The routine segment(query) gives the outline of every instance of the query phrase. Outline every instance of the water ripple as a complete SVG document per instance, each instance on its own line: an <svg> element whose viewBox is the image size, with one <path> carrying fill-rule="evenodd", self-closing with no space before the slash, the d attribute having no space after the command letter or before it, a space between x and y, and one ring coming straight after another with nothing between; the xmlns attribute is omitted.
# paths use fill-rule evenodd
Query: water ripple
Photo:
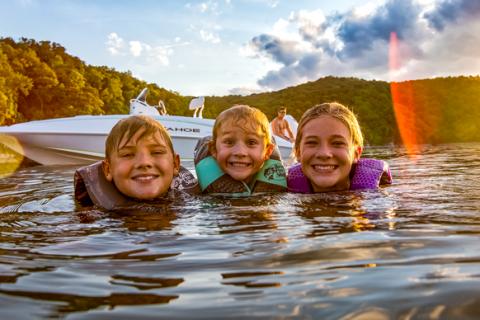
<svg viewBox="0 0 480 320"><path fill-rule="evenodd" d="M179 199L156 206L144 206L116 212L77 207L72 196L74 166L42 166L23 168L11 176L0 180L0 317L5 318L202 318L206 319L239 318L403 319L438 318L477 318L480 313L480 257L478 250L480 235L480 143L424 146L414 159L401 147L368 147L364 155L387 159L394 175L394 185L376 190L303 195L283 193L242 198L198 196Z"/></svg>

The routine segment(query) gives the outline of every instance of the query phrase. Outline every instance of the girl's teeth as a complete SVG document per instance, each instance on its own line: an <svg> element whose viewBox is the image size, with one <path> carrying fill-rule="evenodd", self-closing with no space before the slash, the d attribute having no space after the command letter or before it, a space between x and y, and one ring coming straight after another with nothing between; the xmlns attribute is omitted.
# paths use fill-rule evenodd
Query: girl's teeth
<svg viewBox="0 0 480 320"><path fill-rule="evenodd" d="M319 170L333 170L335 167L332 165L316 165L315 164L314 169Z"/></svg>

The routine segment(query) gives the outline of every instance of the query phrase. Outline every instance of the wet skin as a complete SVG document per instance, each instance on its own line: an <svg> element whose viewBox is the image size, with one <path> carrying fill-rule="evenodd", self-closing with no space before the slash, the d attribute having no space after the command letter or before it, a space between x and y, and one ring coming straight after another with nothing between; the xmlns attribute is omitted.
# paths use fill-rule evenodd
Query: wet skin
<svg viewBox="0 0 480 320"><path fill-rule="evenodd" d="M214 148L211 151L213 156L217 161L221 169L235 180L243 181L248 184L270 156L273 151L273 145L267 142L265 136L258 127L257 131L245 130L238 126L224 124L219 128Z"/></svg>
<svg viewBox="0 0 480 320"><path fill-rule="evenodd" d="M307 122L303 128L302 133L302 138L297 154L297 158L301 164L303 173L311 182L314 192L321 192L343 190L348 190L350 186L350 181L349 176L353 163L357 162L362 152L362 148L358 146L354 147L349 129L339 120L328 115L324 115Z"/></svg>
<svg viewBox="0 0 480 320"><path fill-rule="evenodd" d="M116 187L124 194L130 197L143 200L150 200L162 196L166 194L174 177L179 172L180 160L178 155L173 153L158 131L157 133L144 137L138 140L144 130L139 130L130 141L121 141L119 149L113 152L109 159L104 161L103 166L104 173L108 181L113 181Z"/></svg>

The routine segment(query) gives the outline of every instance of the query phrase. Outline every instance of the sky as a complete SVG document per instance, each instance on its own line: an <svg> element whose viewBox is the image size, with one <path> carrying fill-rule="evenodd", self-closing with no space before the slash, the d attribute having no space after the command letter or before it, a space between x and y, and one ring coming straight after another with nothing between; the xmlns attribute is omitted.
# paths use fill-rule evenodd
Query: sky
<svg viewBox="0 0 480 320"><path fill-rule="evenodd" d="M449 76L480 75L480 0L223 0L186 1L180 0L0 0L0 37L24 38L59 43L70 54L79 58L89 65L107 66L121 72L130 71L135 77L168 90L191 96L210 95L248 94L278 90L328 76L355 77L370 80L397 81ZM396 38L395 64L389 60L392 33Z"/></svg>

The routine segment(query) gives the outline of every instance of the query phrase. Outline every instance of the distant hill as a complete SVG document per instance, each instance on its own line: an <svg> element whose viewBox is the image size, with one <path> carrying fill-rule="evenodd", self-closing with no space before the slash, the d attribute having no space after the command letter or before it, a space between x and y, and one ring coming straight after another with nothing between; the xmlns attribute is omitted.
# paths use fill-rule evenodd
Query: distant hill
<svg viewBox="0 0 480 320"><path fill-rule="evenodd" d="M287 111L298 120L307 109L319 103L336 101L350 107L357 115L361 124L368 143L373 144L383 144L398 140L394 114L393 112L388 82L369 81L353 78L346 78L326 77L315 81L273 92L250 95L245 97L239 96L213 97L207 99L208 109L203 113L209 117L214 115L234 104L241 103L257 107L265 112L270 119L275 118L277 108L283 105L287 107Z"/></svg>
<svg viewBox="0 0 480 320"><path fill-rule="evenodd" d="M318 103L336 101L348 106L357 114L368 144L397 143L401 141L392 101L392 85L395 89L396 107L403 125L409 133L417 135L419 143L432 143L480 141L480 76L463 76L410 81L392 84L382 81L370 81L353 78L326 77L307 83L277 91L243 96L206 97L204 116L213 119L223 110L235 104L247 104L262 109L271 120L276 114L276 109L283 104L298 121L305 110ZM3 37L0 41L0 125L32 120L86 114L105 114L128 113L130 99L134 98L145 87L149 88L148 102L154 106L160 98L165 102L169 114L182 115L193 114L187 107L191 98L134 78L130 72L119 72L111 68L87 65L79 58L69 55L61 45L47 41L37 41L29 39L15 40Z"/></svg>
<svg viewBox="0 0 480 320"><path fill-rule="evenodd" d="M392 100L391 87L395 86L397 94L396 101L397 110L403 118L408 117L403 124L408 133L417 136L417 143L438 143L480 141L480 76L462 76L409 81L391 84L383 81L370 81L353 78L326 77L300 85L275 92L258 94L245 97L231 96L216 98L211 98L207 100L209 107L204 114L208 116L215 114L234 103L244 103L260 108L272 119L275 115L277 106L286 105L289 113L299 120L305 110L318 103L336 101L348 106L357 114L368 144L374 144L401 143Z"/></svg>

